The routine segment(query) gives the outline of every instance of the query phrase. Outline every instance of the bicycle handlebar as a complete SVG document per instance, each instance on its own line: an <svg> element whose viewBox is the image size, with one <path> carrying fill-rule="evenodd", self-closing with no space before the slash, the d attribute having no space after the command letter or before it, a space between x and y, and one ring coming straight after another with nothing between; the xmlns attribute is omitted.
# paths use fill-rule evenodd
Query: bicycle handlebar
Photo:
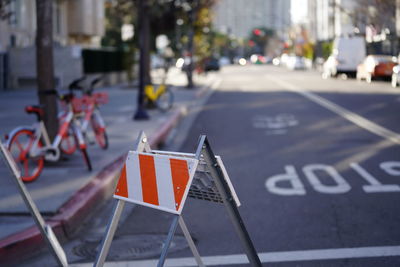
<svg viewBox="0 0 400 267"><path fill-rule="evenodd" d="M72 100L74 96L73 93L67 93L65 94L61 94L60 93L59 98L61 101L65 101L66 103L70 103Z"/></svg>
<svg viewBox="0 0 400 267"><path fill-rule="evenodd" d="M68 87L70 91L75 90L81 90L85 89L79 84L86 79L86 76L83 76L71 82Z"/></svg>
<svg viewBox="0 0 400 267"><path fill-rule="evenodd" d="M90 86L91 84L91 90L93 90L93 87L98 83L103 80L103 77L100 76L96 78L91 82Z"/></svg>

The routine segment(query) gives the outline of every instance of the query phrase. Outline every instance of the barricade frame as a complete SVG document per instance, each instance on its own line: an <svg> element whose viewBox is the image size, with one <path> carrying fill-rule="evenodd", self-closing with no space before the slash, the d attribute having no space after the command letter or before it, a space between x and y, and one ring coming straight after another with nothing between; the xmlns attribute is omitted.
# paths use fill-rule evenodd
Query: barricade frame
<svg viewBox="0 0 400 267"><path fill-rule="evenodd" d="M21 178L21 174L17 167L13 158L8 150L4 146L0 141L0 154L1 154L5 164L8 168L15 182L21 196L33 218L35 223L39 229L41 234L43 238L46 242L51 252L60 266L68 266L67 258L65 253L57 238L52 230L51 226L45 222L31 196L23 182Z"/></svg>
<svg viewBox="0 0 400 267"><path fill-rule="evenodd" d="M207 170L214 181L223 203L228 213L229 217L240 240L249 261L252 266L262 266L261 262L245 226L238 210L238 206L240 206L240 202L230 183L220 157L215 156L205 135L200 136L197 148L195 154L173 152L161 151L156 150L152 151L148 143L145 133L142 131L137 139L135 147L135 151L142 152L165 154L171 153L175 155L180 155L188 157L193 157L199 161L201 160L205 161ZM180 226L198 265L202 267L205 266L188 230L181 214L172 215L173 217L168 234L163 247L157 266L162 267L164 265L169 248L178 225ZM118 198L111 219L107 227L106 234L102 240L101 247L95 261L94 266L103 266L111 245L112 240L116 230L126 201Z"/></svg>

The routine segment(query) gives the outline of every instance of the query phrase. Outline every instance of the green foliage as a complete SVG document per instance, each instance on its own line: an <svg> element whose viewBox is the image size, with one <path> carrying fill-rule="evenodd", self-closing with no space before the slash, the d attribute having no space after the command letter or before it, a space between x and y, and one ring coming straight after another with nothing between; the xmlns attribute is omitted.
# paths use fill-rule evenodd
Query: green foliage
<svg viewBox="0 0 400 267"><path fill-rule="evenodd" d="M308 42L303 45L303 53L304 57L309 59L313 60L314 56L314 45Z"/></svg>
<svg viewBox="0 0 400 267"><path fill-rule="evenodd" d="M153 52L156 51L155 40L158 35L163 34L167 36L171 42L171 46L177 56L180 49L185 48L188 44L188 33L191 27L194 26L195 55L200 59L208 57L212 54L212 39L213 35L212 30L212 15L211 8L216 0L145 0L148 6L148 12L150 19L150 48ZM138 45L138 34L137 29L139 29L137 18L138 0L113 0L106 3L106 24L105 26L106 30L104 38L102 40L102 45L122 49L128 53L133 54L135 49ZM133 41L124 42L121 38L121 28L123 24L133 24L136 31ZM192 11L194 19L193 25L191 25L191 17ZM177 24L178 19L182 21L182 25ZM126 58L132 59L134 57L130 56ZM128 62L129 67L133 62Z"/></svg>
<svg viewBox="0 0 400 267"><path fill-rule="evenodd" d="M126 41L122 41L121 30L123 24L131 24L135 25L136 21L136 7L134 1L130 0L114 0L106 3L105 14L105 34L102 40L102 46L115 48L119 51L113 56L119 57L117 59L125 70L127 71L128 79L132 81L132 71L135 61L135 53L137 45L137 34L135 34L133 39Z"/></svg>
<svg viewBox="0 0 400 267"><path fill-rule="evenodd" d="M324 59L327 59L332 53L333 47L333 43L332 41L330 42L323 42L322 45L322 55Z"/></svg>
<svg viewBox="0 0 400 267"><path fill-rule="evenodd" d="M204 59L212 56L213 51L212 44L212 35L211 28L212 16L210 8L206 6L201 6L198 10L196 18L197 18L194 25L195 27L195 34L196 54L200 59Z"/></svg>
<svg viewBox="0 0 400 267"><path fill-rule="evenodd" d="M124 45L121 35L121 28L123 24L135 24L136 15L136 11L134 1L130 0L116 0L107 2L105 10L105 35L102 40L102 45L105 46L113 47L122 49ZM133 42L135 40L131 40L128 44Z"/></svg>

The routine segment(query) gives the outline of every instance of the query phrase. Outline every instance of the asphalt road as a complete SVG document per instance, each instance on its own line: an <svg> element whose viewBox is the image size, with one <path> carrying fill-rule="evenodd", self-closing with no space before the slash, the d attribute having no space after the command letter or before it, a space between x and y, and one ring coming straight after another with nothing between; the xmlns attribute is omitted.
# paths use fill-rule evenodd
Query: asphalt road
<svg viewBox="0 0 400 267"><path fill-rule="evenodd" d="M400 130L397 121L400 110L400 89L392 90L388 82L377 82L371 85L353 80L323 80L314 72L291 72L270 66L253 66L242 68L231 68L223 72L223 81L219 90L214 93L195 121L181 150L186 152L193 151L199 134L207 134L215 152L221 156L243 205L240 210L258 253L265 253L265 265L277 256L273 266L394 266L400 265L399 192L400 159L398 151L399 137L394 134ZM223 207L210 203L189 199L184 211L184 216L191 231L197 239L200 254L212 257L244 253L234 233ZM272 252L292 252L285 256ZM228 260L227 265L235 263Z"/></svg>
<svg viewBox="0 0 400 267"><path fill-rule="evenodd" d="M400 127L397 121L400 110L400 89L391 89L390 83L381 81L370 84L353 80L334 79L324 80L315 71L291 71L271 66L231 66L223 69L220 74L222 82L204 105L193 109L188 121L178 128L168 148L183 152L194 152L200 134L206 134L215 153L221 156L242 204L239 209L244 222L264 266L400 266L400 205L400 159L399 155ZM223 205L200 200L188 199L183 212L183 216L201 254L207 263L215 262L214 266L246 266L244 252ZM171 215L146 208L137 207L124 215L111 248L111 260L116 261L116 266L152 266L153 262L141 262L136 259L156 259L171 221ZM103 222L89 222L86 226L87 232L66 247L69 253L74 255L73 262L78 264L93 257L99 239L104 230L104 222L109 217L110 211L108 207L103 209L104 217ZM179 230L168 257L178 261L192 256ZM182 263L173 266L187 266Z"/></svg>

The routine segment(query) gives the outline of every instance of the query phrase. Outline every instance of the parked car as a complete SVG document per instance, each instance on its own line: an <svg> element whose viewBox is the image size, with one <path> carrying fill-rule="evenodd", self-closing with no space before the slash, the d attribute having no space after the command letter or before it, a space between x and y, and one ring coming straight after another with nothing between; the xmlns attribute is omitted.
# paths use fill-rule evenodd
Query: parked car
<svg viewBox="0 0 400 267"><path fill-rule="evenodd" d="M231 64L231 62L229 58L227 57L221 57L219 60L219 65L221 66L225 66Z"/></svg>
<svg viewBox="0 0 400 267"><path fill-rule="evenodd" d="M393 67L391 82L392 87L396 88L400 81L400 65L397 65Z"/></svg>
<svg viewBox="0 0 400 267"><path fill-rule="evenodd" d="M218 59L216 58L210 58L205 61L205 65L204 69L206 72L211 71L219 71L220 69L220 64Z"/></svg>
<svg viewBox="0 0 400 267"><path fill-rule="evenodd" d="M286 63L287 68L291 70L304 70L310 68L311 68L311 62L309 62L309 60L303 57L299 56L289 56L289 57Z"/></svg>
<svg viewBox="0 0 400 267"><path fill-rule="evenodd" d="M340 74L352 75L356 74L358 63L359 65L366 56L366 47L364 37L339 37L334 40L332 53L323 65L322 70L322 74L323 78L331 77L335 77Z"/></svg>
<svg viewBox="0 0 400 267"><path fill-rule="evenodd" d="M279 65L282 66L286 67L287 65L287 63L290 57L287 53L284 53L280 56L279 61Z"/></svg>
<svg viewBox="0 0 400 267"><path fill-rule="evenodd" d="M357 70L357 80L365 79L369 83L375 78L388 78L392 76L393 68L396 64L397 59L395 57L386 55L368 55L362 63L358 65Z"/></svg>
<svg viewBox="0 0 400 267"><path fill-rule="evenodd" d="M267 61L265 56L257 54L252 54L250 58L250 62L254 64L266 64Z"/></svg>

